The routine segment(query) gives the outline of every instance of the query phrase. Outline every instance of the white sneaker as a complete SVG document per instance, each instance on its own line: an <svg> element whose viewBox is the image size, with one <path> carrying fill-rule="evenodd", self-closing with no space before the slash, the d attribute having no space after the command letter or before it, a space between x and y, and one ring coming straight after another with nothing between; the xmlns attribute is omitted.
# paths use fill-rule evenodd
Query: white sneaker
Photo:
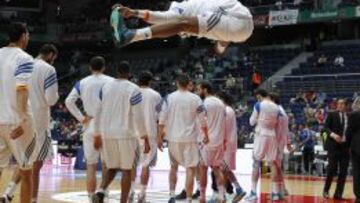
<svg viewBox="0 0 360 203"><path fill-rule="evenodd" d="M251 191L248 197L245 198L245 200L249 202L256 201L258 198L256 192Z"/></svg>

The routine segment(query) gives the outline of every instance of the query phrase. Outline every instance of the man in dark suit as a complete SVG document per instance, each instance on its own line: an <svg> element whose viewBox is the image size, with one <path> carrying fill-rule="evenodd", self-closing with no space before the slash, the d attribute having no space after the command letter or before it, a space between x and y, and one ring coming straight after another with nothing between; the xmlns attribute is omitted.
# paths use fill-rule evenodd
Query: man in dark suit
<svg viewBox="0 0 360 203"><path fill-rule="evenodd" d="M357 97L354 102L352 106L353 112L349 117L349 123L348 128L346 134L348 143L350 144L351 155L352 159L353 169L353 190L356 197L355 203L360 203L360 146L360 113L360 97Z"/></svg>
<svg viewBox="0 0 360 203"><path fill-rule="evenodd" d="M324 198L329 199L329 192L333 178L334 176L338 174L337 187L334 195L334 199L341 200L343 193L346 179L350 156L348 143L347 143L345 134L348 124L348 117L346 111L346 101L343 99L339 99L337 102L337 111L329 113L325 123L325 129L327 132L328 136L325 142L325 150L327 150L329 164L327 170L327 175L323 193ZM339 167L339 173L337 172Z"/></svg>

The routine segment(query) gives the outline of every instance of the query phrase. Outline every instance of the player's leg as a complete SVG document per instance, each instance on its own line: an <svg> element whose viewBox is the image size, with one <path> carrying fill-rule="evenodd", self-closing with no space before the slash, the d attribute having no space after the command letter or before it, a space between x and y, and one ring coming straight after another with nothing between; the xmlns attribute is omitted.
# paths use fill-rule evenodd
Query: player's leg
<svg viewBox="0 0 360 203"><path fill-rule="evenodd" d="M90 201L93 201L90 199L93 199L96 189L96 178L97 164L87 164L86 175L86 180L88 196Z"/></svg>
<svg viewBox="0 0 360 203"><path fill-rule="evenodd" d="M131 169L129 170L122 170L121 188L121 203L127 203L130 191L131 183Z"/></svg>
<svg viewBox="0 0 360 203"><path fill-rule="evenodd" d="M32 200L33 202L37 202L38 191L39 187L40 177L40 171L43 165L43 161L36 161L37 162L34 162L32 178L33 176L33 183Z"/></svg>
<svg viewBox="0 0 360 203"><path fill-rule="evenodd" d="M20 172L18 168L19 167L16 167L12 176L11 180L7 185L5 189L4 193L2 197L0 197L0 202L3 201L3 202L10 201L13 199L17 186L20 183L21 179Z"/></svg>
<svg viewBox="0 0 360 203"><path fill-rule="evenodd" d="M33 186L32 179L32 169L30 168L28 169L20 169L21 185L21 190L20 195L21 193L20 199L21 203L31 203Z"/></svg>
<svg viewBox="0 0 360 203"><path fill-rule="evenodd" d="M205 203L206 201L206 192L207 182L208 166L202 165L199 166L200 182L200 197L199 202L201 203Z"/></svg>
<svg viewBox="0 0 360 203"><path fill-rule="evenodd" d="M187 201L188 203L192 201L192 196L194 183L195 169L196 171L195 167L188 167L186 170L186 187Z"/></svg>
<svg viewBox="0 0 360 203"><path fill-rule="evenodd" d="M225 181L224 176L220 167L218 166L214 166L213 168L212 166L215 176L215 177L219 192L219 200L221 201L225 201L225 194L226 196L225 187Z"/></svg>
<svg viewBox="0 0 360 203"><path fill-rule="evenodd" d="M130 43L154 38L167 38L185 32L191 34L197 35L199 32L199 25L198 16L191 17L177 18L172 21L168 23L154 25L152 26L134 30L131 30L125 27L124 23L124 19L122 15L117 10L113 10L111 17L112 26L114 30L114 34L116 45L121 47Z"/></svg>
<svg viewBox="0 0 360 203"><path fill-rule="evenodd" d="M117 171L116 169L108 169L104 160L102 163L102 177L99 189L98 190L95 195L96 195L96 199L101 203L102 202L104 202L104 200L108 195L108 188L109 186L112 182L116 175Z"/></svg>
<svg viewBox="0 0 360 203"><path fill-rule="evenodd" d="M271 185L272 191L272 200L276 201L281 199L282 198L280 194L281 192L280 184L282 180L281 166L279 162L277 161L273 161L274 162L270 163L271 165L271 171L272 187Z"/></svg>
<svg viewBox="0 0 360 203"><path fill-rule="evenodd" d="M177 178L178 164L176 163L171 163L171 168L169 174L169 184L170 196L170 200L174 202L175 202L175 191L177 182Z"/></svg>
<svg viewBox="0 0 360 203"><path fill-rule="evenodd" d="M31 203L32 194L33 188L32 173L34 157L34 153L36 149L36 143L34 131L33 127L33 123L30 116L29 120L23 128L25 132L21 136L15 139L11 139L10 136L6 137L8 145L19 166L19 173L21 178L20 195L20 203ZM7 131L9 135L11 131Z"/></svg>

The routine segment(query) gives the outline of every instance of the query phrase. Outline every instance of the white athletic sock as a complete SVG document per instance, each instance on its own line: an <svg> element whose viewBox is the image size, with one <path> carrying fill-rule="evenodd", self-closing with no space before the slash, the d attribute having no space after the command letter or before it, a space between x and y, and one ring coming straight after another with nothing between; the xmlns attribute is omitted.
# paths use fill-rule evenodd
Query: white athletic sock
<svg viewBox="0 0 360 203"><path fill-rule="evenodd" d="M187 203L191 203L192 202L192 198L187 198Z"/></svg>
<svg viewBox="0 0 360 203"><path fill-rule="evenodd" d="M92 198L94 194L95 193L88 193L88 198L90 203L92 203Z"/></svg>
<svg viewBox="0 0 360 203"><path fill-rule="evenodd" d="M140 195L145 195L147 187L147 185L140 185Z"/></svg>
<svg viewBox="0 0 360 203"><path fill-rule="evenodd" d="M256 181L252 181L252 190L253 192L257 192L257 181L255 182Z"/></svg>
<svg viewBox="0 0 360 203"><path fill-rule="evenodd" d="M200 184L200 180L196 179L196 188L198 189L195 189L200 191L200 187L201 189Z"/></svg>
<svg viewBox="0 0 360 203"><path fill-rule="evenodd" d="M218 186L219 194L219 198L220 200L224 200L225 194L225 187L223 185L219 185L221 186Z"/></svg>
<svg viewBox="0 0 360 203"><path fill-rule="evenodd" d="M13 197L16 190L16 188L17 184L15 182L11 181L7 186L5 190L5 193L4 194L10 197Z"/></svg>
<svg viewBox="0 0 360 203"><path fill-rule="evenodd" d="M279 186L278 182L272 182L272 192L275 194L279 194Z"/></svg>
<svg viewBox="0 0 360 203"><path fill-rule="evenodd" d="M135 190L135 181L131 181L131 187L130 192L132 192L132 194Z"/></svg>
<svg viewBox="0 0 360 203"><path fill-rule="evenodd" d="M171 198L175 197L175 191L173 190L170 191L170 196Z"/></svg>
<svg viewBox="0 0 360 203"><path fill-rule="evenodd" d="M137 29L134 37L131 41L132 42L140 41L148 39L151 39L152 37L152 32L150 28L151 27L144 27L146 28Z"/></svg>

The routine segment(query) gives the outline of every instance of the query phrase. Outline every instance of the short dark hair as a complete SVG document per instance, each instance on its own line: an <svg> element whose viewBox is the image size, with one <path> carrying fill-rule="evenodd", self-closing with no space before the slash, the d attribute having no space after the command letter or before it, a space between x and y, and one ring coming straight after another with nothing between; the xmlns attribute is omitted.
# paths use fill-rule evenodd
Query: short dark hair
<svg viewBox="0 0 360 203"><path fill-rule="evenodd" d="M271 92L269 95L270 99L275 103L278 105L280 105L280 95L279 94L275 92Z"/></svg>
<svg viewBox="0 0 360 203"><path fill-rule="evenodd" d="M224 91L219 91L217 94L218 96L226 105L231 106L233 103L233 98L229 95L231 94L229 94Z"/></svg>
<svg viewBox="0 0 360 203"><path fill-rule="evenodd" d="M129 75L130 73L130 66L129 62L125 61L121 61L117 67L117 73L120 75Z"/></svg>
<svg viewBox="0 0 360 203"><path fill-rule="evenodd" d="M28 31L26 27L25 23L18 22L14 22L9 25L8 32L7 32L9 39L10 42L15 42L19 41L22 35L26 33L28 33Z"/></svg>
<svg viewBox="0 0 360 203"><path fill-rule="evenodd" d="M184 87L182 88L186 88L190 82L190 79L188 75L186 74L179 74L177 77L176 81L178 82L179 86Z"/></svg>
<svg viewBox="0 0 360 203"><path fill-rule="evenodd" d="M209 94L213 94L214 92L212 85L211 86L210 82L206 81L201 81L203 82L199 82L201 83L199 84L202 89L206 89L208 93Z"/></svg>
<svg viewBox="0 0 360 203"><path fill-rule="evenodd" d="M105 59L101 56L96 56L92 58L91 58L90 62L90 66L91 70L96 71L101 71L105 66Z"/></svg>
<svg viewBox="0 0 360 203"><path fill-rule="evenodd" d="M153 80L153 76L151 72L149 71L144 71L140 73L139 80L139 85L142 86L149 86L151 81Z"/></svg>
<svg viewBox="0 0 360 203"><path fill-rule="evenodd" d="M55 54L56 56L58 53L58 51L56 47L54 46L56 45L50 44L44 44L40 49L39 53L43 55L47 55L51 53Z"/></svg>
<svg viewBox="0 0 360 203"><path fill-rule="evenodd" d="M268 92L266 90L262 89L257 89L254 94L254 96L260 95L262 97L267 97L268 96Z"/></svg>

